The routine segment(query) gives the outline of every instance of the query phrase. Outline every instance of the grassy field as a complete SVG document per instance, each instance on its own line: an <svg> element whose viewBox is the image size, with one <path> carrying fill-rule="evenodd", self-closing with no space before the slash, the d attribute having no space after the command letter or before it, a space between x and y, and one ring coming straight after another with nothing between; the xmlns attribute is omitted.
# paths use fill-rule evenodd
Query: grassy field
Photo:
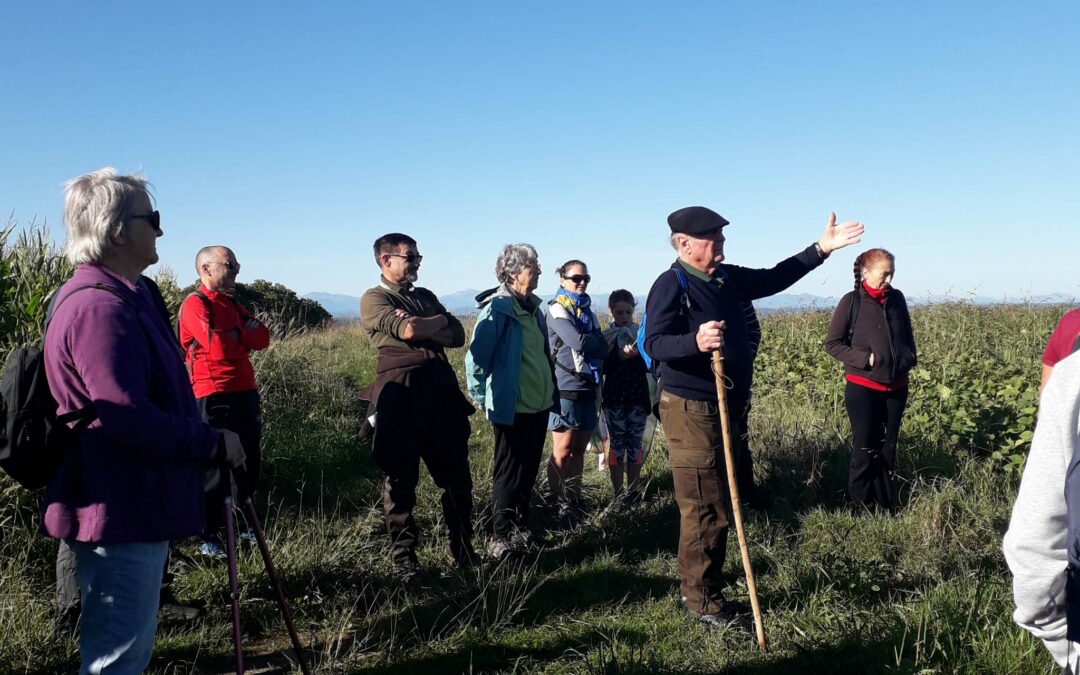
<svg viewBox="0 0 1080 675"><path fill-rule="evenodd" d="M379 480L367 447L354 440L362 410L355 391L372 375L375 356L356 327L341 327L285 340L258 356L257 369L264 402L266 478L258 506L303 639L319 672L364 673L817 673L1055 673L1043 648L1012 624L1010 583L1000 548L1033 420L1040 351L1063 308L934 306L913 313L921 361L912 378L912 396L901 439L899 514L893 517L852 514L845 505L848 424L843 410L841 368L820 349L828 318L824 313L770 315L764 319L764 344L756 376L751 440L768 509L745 514L771 652L759 654L751 633L737 627L712 631L677 610L677 513L661 437L646 463L647 501L635 509L607 509L612 492L606 475L587 462L586 493L592 516L574 531L556 530L554 508L545 504L543 471L534 498L536 524L549 527L550 547L539 554L462 573L449 567L435 488L424 473L417 515L425 538L419 558L432 579L420 588L404 589L393 580L378 496ZM52 630L53 542L36 534L36 497L5 482L0 510L0 672L54 672L77 669L77 644ZM151 673L228 672L232 660L226 565L202 560L187 541L176 560L178 596L208 600L210 614L198 623L160 627ZM257 551L244 547L241 557L242 619L250 663L288 671L287 643ZM491 431L486 421L474 416L471 456L477 506L490 504ZM727 564L732 596L746 598L733 531ZM487 509L477 508L478 547L490 526ZM451 355L460 372L462 352Z"/></svg>

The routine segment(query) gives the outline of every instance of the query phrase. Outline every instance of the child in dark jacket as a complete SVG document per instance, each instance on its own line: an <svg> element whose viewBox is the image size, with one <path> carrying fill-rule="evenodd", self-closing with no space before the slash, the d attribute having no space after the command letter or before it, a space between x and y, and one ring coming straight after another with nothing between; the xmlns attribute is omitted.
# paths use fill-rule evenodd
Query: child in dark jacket
<svg viewBox="0 0 1080 675"><path fill-rule="evenodd" d="M636 302L628 290L620 289L610 293L608 304L611 322L603 334L612 347L603 368L602 406L610 435L609 470L616 497L623 495L623 478L625 472L628 503L632 504L639 499L638 483L644 456L643 437L650 406L650 399L646 365L637 350L636 341L638 325L632 321Z"/></svg>

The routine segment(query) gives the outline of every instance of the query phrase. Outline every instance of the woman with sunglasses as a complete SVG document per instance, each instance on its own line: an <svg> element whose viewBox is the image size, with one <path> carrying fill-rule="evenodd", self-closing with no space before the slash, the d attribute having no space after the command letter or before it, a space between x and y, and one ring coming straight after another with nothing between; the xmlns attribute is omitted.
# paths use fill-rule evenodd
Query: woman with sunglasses
<svg viewBox="0 0 1080 675"><path fill-rule="evenodd" d="M548 331L559 391L559 408L551 413L548 428L552 432L553 448L548 467L548 479L552 497L559 505L559 518L567 525L572 525L581 518L585 507L581 498L581 480L586 448L597 423L597 401L602 365L610 349L586 291L591 278L585 264L579 260L570 260L555 270L560 279L560 287L554 300L549 303L547 314Z"/></svg>
<svg viewBox="0 0 1080 675"><path fill-rule="evenodd" d="M156 241L163 233L144 178L104 169L70 180L65 191L66 253L77 272L57 293L45 338L44 359L50 392L58 405L57 414L77 416L78 439L46 489L41 528L50 536L65 540L75 555L82 610L80 636L81 673L142 673L153 650L160 590L169 543L203 531L203 474L208 462L219 459L238 467L245 457L237 434L216 430L200 418L173 331L154 306L153 299L138 279L145 268L157 262Z"/></svg>

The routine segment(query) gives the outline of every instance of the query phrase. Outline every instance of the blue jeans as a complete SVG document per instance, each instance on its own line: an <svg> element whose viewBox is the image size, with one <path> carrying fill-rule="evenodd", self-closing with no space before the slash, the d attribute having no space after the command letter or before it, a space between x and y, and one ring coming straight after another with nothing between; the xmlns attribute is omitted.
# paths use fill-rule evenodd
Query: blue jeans
<svg viewBox="0 0 1080 675"><path fill-rule="evenodd" d="M169 544L165 542L135 543L100 546L84 542L69 542L76 556L82 608L80 640L81 675L103 673L108 675L137 674L145 669L152 655L161 582Z"/></svg>

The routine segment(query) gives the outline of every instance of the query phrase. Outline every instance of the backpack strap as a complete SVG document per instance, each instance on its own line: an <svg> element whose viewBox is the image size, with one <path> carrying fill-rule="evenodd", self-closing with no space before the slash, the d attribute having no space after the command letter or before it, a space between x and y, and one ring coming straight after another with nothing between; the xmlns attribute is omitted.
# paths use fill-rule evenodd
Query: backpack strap
<svg viewBox="0 0 1080 675"><path fill-rule="evenodd" d="M207 312L207 323L208 325L206 349L209 349L210 341L212 337L213 325L213 309L210 299L203 293L197 289L187 297L195 296L199 297ZM182 312L183 303L181 303L177 318L177 339L180 340L180 315ZM186 350L189 357L190 357L198 340L193 339Z"/></svg>
<svg viewBox="0 0 1080 675"><path fill-rule="evenodd" d="M43 334L47 332L55 313L70 297L83 290L90 289L102 290L110 293L123 302L127 302L118 289L110 285L98 282L100 283L91 284L75 287L65 294L61 295L64 285L59 289L47 308ZM98 417L93 402L82 408L57 416L56 421L60 424L66 425L73 421L78 421L73 430L79 433Z"/></svg>
<svg viewBox="0 0 1080 675"><path fill-rule="evenodd" d="M588 387L595 387L596 383L590 378L588 378L581 373L566 366L558 360L558 354L565 343L556 333L555 338L551 345L551 357L553 362L556 367L572 375ZM557 308L565 312L567 311L555 301L551 301L548 305L552 308Z"/></svg>
<svg viewBox="0 0 1080 675"><path fill-rule="evenodd" d="M64 285L59 289L47 308L44 329L46 332L51 322L54 314L66 300L76 293L83 290L90 289L95 289L107 291L123 301L124 299L119 290L110 285L98 282L100 283L78 286L62 296L60 292L64 289Z"/></svg>
<svg viewBox="0 0 1080 675"><path fill-rule="evenodd" d="M846 340L847 346L851 346L855 329L855 325L858 317L861 300L857 290L852 290L847 295L851 298L851 302L849 306L849 312L847 325Z"/></svg>
<svg viewBox="0 0 1080 675"><path fill-rule="evenodd" d="M688 278L684 270L679 267L674 267L673 270L677 278L681 291L679 306L680 313L688 314L691 306L688 290L689 284Z"/></svg>

